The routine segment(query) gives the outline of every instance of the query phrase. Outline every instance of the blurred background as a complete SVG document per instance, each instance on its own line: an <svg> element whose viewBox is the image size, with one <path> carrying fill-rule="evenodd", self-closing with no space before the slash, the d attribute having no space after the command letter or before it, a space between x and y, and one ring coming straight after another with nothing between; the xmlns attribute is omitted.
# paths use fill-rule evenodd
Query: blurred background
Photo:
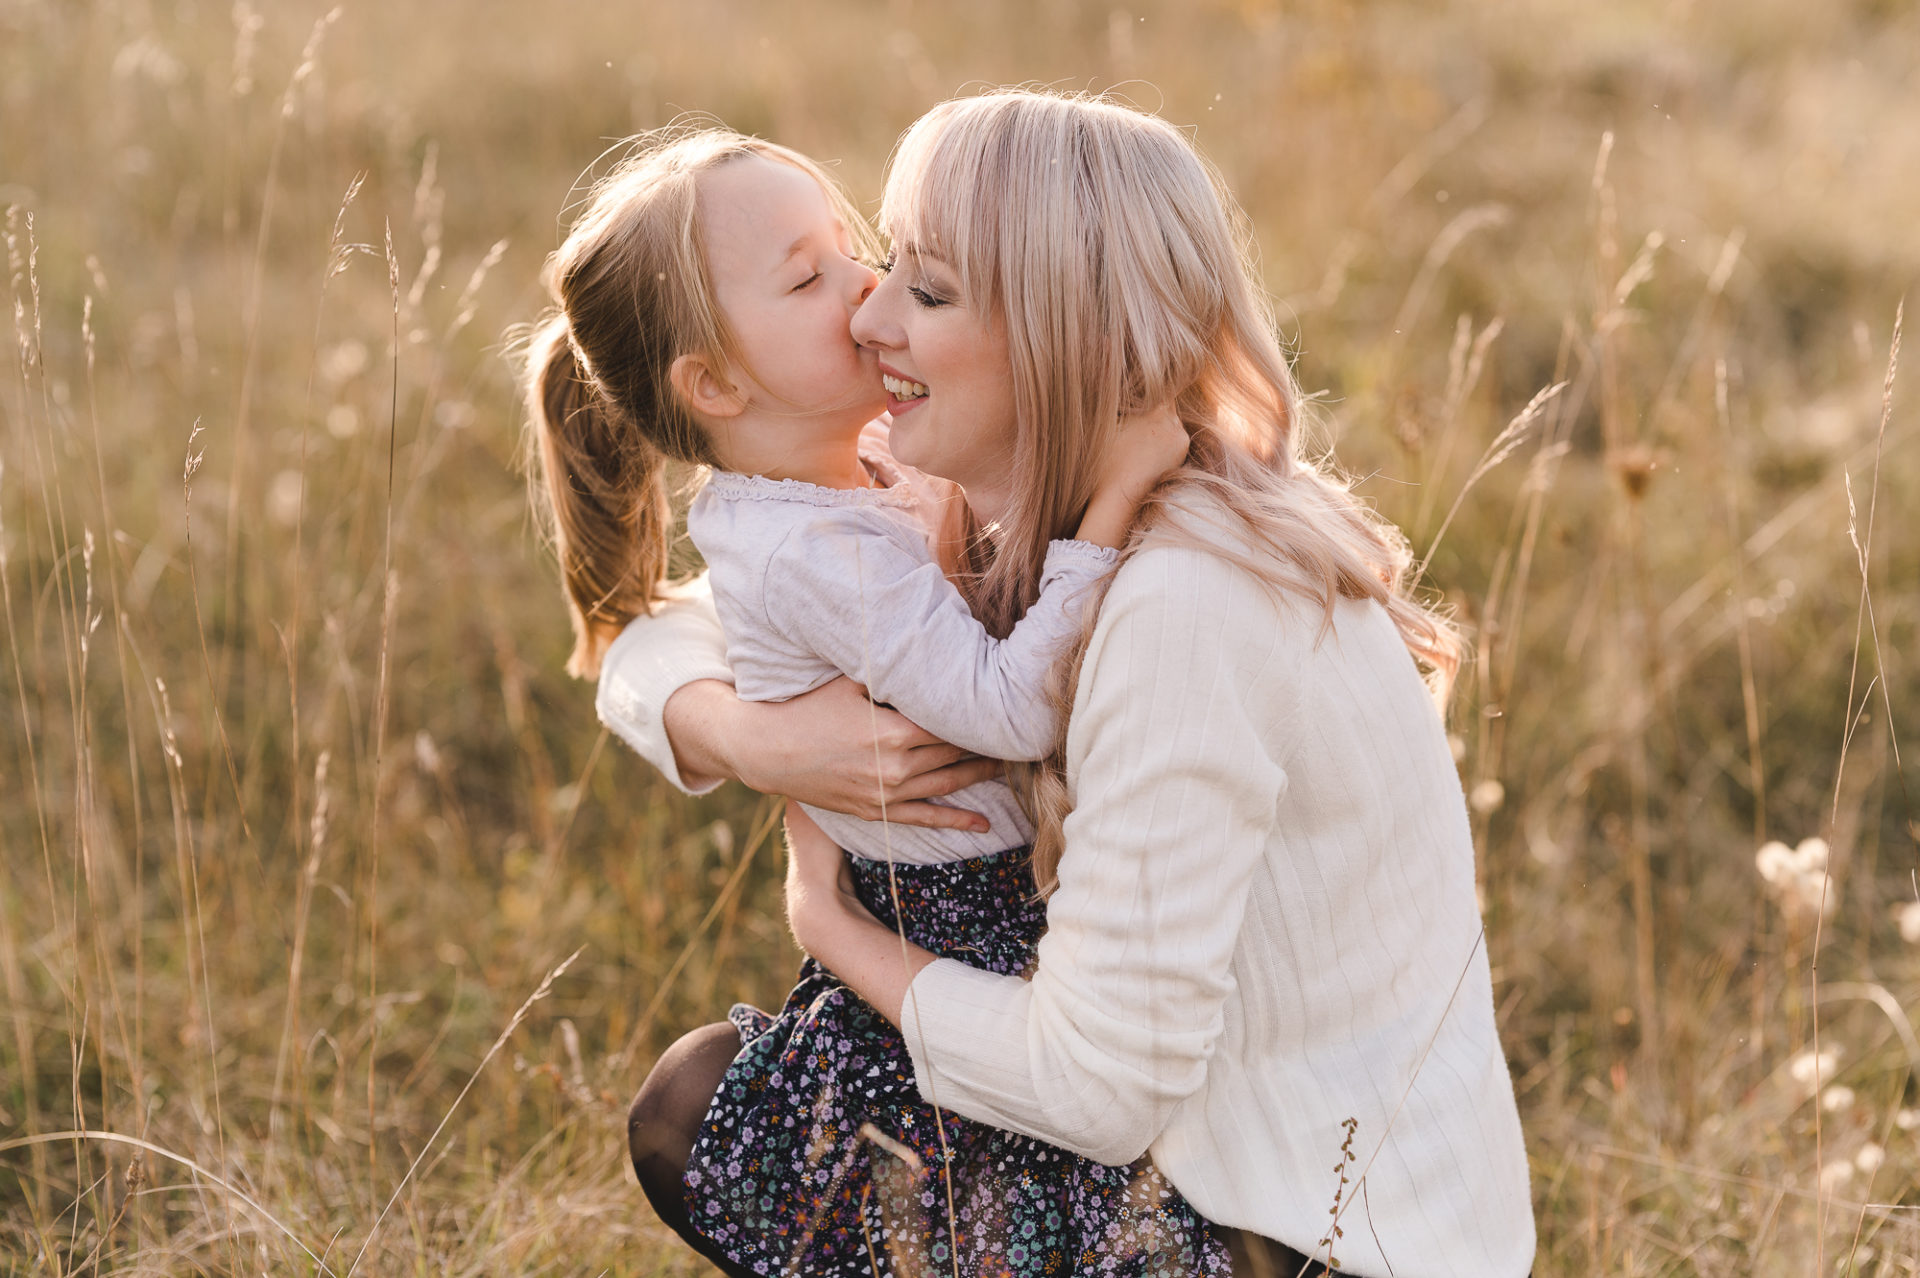
<svg viewBox="0 0 1920 1278"><path fill-rule="evenodd" d="M694 111L826 160L871 211L893 139L935 101L1003 82L1112 91L1187 128L1239 196L1321 437L1366 496L1404 527L1476 646L1449 722L1473 814L1500 1017L1530 1142L1543 1274L1920 1274L1920 824L1920 537L1912 391L1890 378L1901 304L1920 270L1920 14L1902 0L1503 0L884 3L239 3L0 0L0 173L13 321L0 404L0 982L0 1267L9 1273L697 1273L643 1204L624 1162L624 1105L660 1047L740 999L777 1003L797 961L780 916L774 806L735 787L689 802L597 726L590 688L561 673L570 638L556 572L529 515L508 333L542 307L537 275L588 175L617 139Z"/></svg>

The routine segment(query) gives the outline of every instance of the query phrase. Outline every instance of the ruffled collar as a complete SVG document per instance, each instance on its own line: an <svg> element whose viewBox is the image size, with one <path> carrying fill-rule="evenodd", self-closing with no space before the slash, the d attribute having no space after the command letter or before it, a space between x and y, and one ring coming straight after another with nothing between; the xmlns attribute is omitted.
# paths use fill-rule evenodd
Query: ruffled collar
<svg viewBox="0 0 1920 1278"><path fill-rule="evenodd" d="M851 507L874 506L909 508L916 504L916 497L908 483L896 473L892 477L872 464L876 459L863 458L879 480L895 479L884 487L853 489L832 488L794 479L771 479L763 476L739 474L715 469L710 472L706 490L718 499L791 502L821 507Z"/></svg>
<svg viewBox="0 0 1920 1278"><path fill-rule="evenodd" d="M732 500L788 501L822 507L875 506L911 508L925 503L932 497L947 497L952 486L929 477L897 461L890 452L889 421L881 417L862 429L858 444L858 457L881 487L858 489L833 489L793 479L775 479L710 469L706 488L718 498Z"/></svg>

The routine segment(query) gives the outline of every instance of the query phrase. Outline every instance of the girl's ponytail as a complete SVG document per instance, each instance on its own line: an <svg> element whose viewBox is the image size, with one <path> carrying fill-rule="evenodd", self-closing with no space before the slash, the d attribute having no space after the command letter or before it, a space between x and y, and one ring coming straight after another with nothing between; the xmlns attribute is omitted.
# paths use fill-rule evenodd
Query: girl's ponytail
<svg viewBox="0 0 1920 1278"><path fill-rule="evenodd" d="M574 633L574 647L565 669L575 677L596 678L606 648L628 622L652 607L666 578L673 519L666 488L664 459L581 364L565 315L555 313L534 331L528 347L528 407L551 537L559 560Z"/></svg>

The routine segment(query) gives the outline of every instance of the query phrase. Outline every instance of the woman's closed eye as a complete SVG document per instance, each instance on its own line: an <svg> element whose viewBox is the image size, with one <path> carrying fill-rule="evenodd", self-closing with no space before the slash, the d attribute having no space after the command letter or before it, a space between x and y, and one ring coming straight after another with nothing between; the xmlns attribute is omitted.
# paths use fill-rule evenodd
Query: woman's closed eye
<svg viewBox="0 0 1920 1278"><path fill-rule="evenodd" d="M948 305L950 301L921 285L910 285L906 290L922 308L933 309ZM885 259L874 268L881 276L890 275L896 266L896 255L890 251Z"/></svg>

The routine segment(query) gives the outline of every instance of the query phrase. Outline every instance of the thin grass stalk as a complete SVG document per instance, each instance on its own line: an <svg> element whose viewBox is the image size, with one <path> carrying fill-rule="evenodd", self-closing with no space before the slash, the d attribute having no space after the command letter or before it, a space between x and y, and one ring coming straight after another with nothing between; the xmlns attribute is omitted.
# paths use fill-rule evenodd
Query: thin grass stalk
<svg viewBox="0 0 1920 1278"><path fill-rule="evenodd" d="M269 1141L263 1181L270 1184L278 1147L279 1116L288 1062L288 1045L298 1034L303 969L312 907L330 816L330 795L326 786L331 754L323 749L317 757L314 784L314 807L306 841L306 855L296 891L294 930L290 948L286 1002L279 1045L277 1049L268 1120Z"/></svg>
<svg viewBox="0 0 1920 1278"><path fill-rule="evenodd" d="M328 244L325 269L314 311L314 359L310 361L300 428L300 488L295 518L290 621L282 641L288 673L290 806L297 815L303 809L302 730L300 698L300 650L304 596L306 502L313 395L328 285L347 265L353 249L344 245L344 221L365 179L365 170L353 178L338 208ZM327 759L323 750L316 780L316 813L304 848L296 816L294 850L307 867L297 889L296 938L289 961L287 1006L281 1040L276 1049L274 1080L269 1108L268 1132L277 1133L290 1042L299 1033L299 970L303 957L306 924L311 902L312 875L317 873L318 849L312 839L324 833L324 795L320 793ZM278 1140L269 1140L263 1179L271 1181L278 1152Z"/></svg>
<svg viewBox="0 0 1920 1278"><path fill-rule="evenodd" d="M1424 532L1429 526L1459 433L1461 413L1465 403L1480 382L1489 350L1504 328L1504 317L1494 316L1477 336L1473 334L1470 316L1464 313L1458 318L1454 342L1449 353L1449 373L1440 420L1439 443L1423 478L1421 499L1413 527Z"/></svg>
<svg viewBox="0 0 1920 1278"><path fill-rule="evenodd" d="M564 973L584 950L577 949L548 973L535 990L520 1006L488 1050L401 1179L370 1227L347 1273L347 1278L352 1278L378 1233L383 1222L463 1100L486 1067L525 1019L535 1003L548 996L556 979Z"/></svg>
<svg viewBox="0 0 1920 1278"><path fill-rule="evenodd" d="M383 587L374 722L374 758L368 880L368 1048L366 1086L368 1125L369 1193L377 1196L378 1170L378 1109L376 1093L379 1020L378 981L379 879L385 773L385 742L390 703L391 642L398 595L398 581L392 559L393 487L398 412L400 307L398 267L389 219L385 232L385 252L392 302L390 370L390 404L384 514L382 583Z"/></svg>
<svg viewBox="0 0 1920 1278"><path fill-rule="evenodd" d="M1729 538L1733 580L1732 607L1734 611L1741 676L1743 708L1747 740L1749 781L1753 797L1753 836L1756 848L1766 843L1767 824L1764 755L1764 727L1760 709L1748 607L1749 599L1743 564L1740 501L1734 466L1735 454L1730 411L1726 360L1715 360L1715 411L1724 450L1723 477L1725 520Z"/></svg>
<svg viewBox="0 0 1920 1278"><path fill-rule="evenodd" d="M1467 497L1477 483L1508 458L1521 446L1546 407L1567 386L1564 381L1540 390L1491 442L1462 486L1412 574L1414 581L1423 578L1441 542Z"/></svg>
<svg viewBox="0 0 1920 1278"><path fill-rule="evenodd" d="M141 775L134 726L136 719L123 630L124 609L121 598L117 556L114 552L118 531L104 470L104 450L101 438L97 381L93 294L87 294L83 310L83 336L96 491L103 524L106 551L104 570L108 585L115 658L127 744L128 780L133 831L132 852L134 886L130 911L122 911L123 928L131 916L136 995L134 1025L130 1034L121 1011L121 1033L133 1096L144 1095L144 1071L141 991L144 981L144 949L139 927L140 903L144 898L144 831L141 796Z"/></svg>
<svg viewBox="0 0 1920 1278"><path fill-rule="evenodd" d="M0 600L4 603L23 747L26 757L47 892L47 908L53 908L52 841L36 737L33 729L23 661L24 646L15 617L11 576L7 569L8 539L0 535ZM16 346L19 421L30 417L31 390L29 373L35 348L26 325L26 308L20 292L26 277L26 260L20 249L19 228L24 211L17 204L8 208L6 233ZM11 957L18 952L10 949L9 975L10 997L17 981L21 990L13 1002L13 1026L24 1082L24 1124L29 1132L38 1122L38 1074L35 1039L24 988ZM34 1145L32 1153L34 1180L33 1215L37 1227L43 1227L50 1207L47 1157L43 1146ZM0 496L4 495L5 463L0 457ZM0 532L4 531L4 502L0 500ZM23 216L30 225L30 213ZM22 432L31 441L31 432Z"/></svg>
<svg viewBox="0 0 1920 1278"><path fill-rule="evenodd" d="M210 651L197 574L197 557L194 552L191 514L192 504L191 481L204 460L204 447L198 454L191 451L203 429L200 419L196 418L188 440L188 455L183 479L185 522L185 555L202 668L208 686L209 706L227 775L233 790L236 807L246 845L253 853L256 869L264 870L245 810L245 800L222 709L223 676L216 676ZM208 824L213 824L210 793L207 814Z"/></svg>
<svg viewBox="0 0 1920 1278"><path fill-rule="evenodd" d="M295 1245L327 1275L333 1274L321 1255L317 1254L290 1228L262 1204L231 1182L187 1156L150 1141L116 1132L97 1130L73 1130L32 1135L0 1141L0 1153L23 1147L37 1148L56 1141L86 1141L127 1146L174 1162L223 1191L228 1202L237 1201L249 1208Z"/></svg>
<svg viewBox="0 0 1920 1278"><path fill-rule="evenodd" d="M952 1278L958 1278L959 1234L953 1186L952 1154L946 1137L944 1116L936 1088L930 1077L928 1100L934 1112L934 1125L942 1157L941 1178L945 1193ZM891 829L888 817L885 783L881 781L876 794L888 875L888 889L900 939L900 952L903 971L910 967L905 921L908 917L899 897L896 863L891 850ZM855 584L860 587L860 605L863 657L871 669L869 618L864 596L864 576L859 567L859 544L855 541ZM877 709L869 698L869 726L872 739L877 774L881 773L881 748L878 730ZM906 995L913 1005L916 1028L921 1025L917 994L910 982ZM925 1054L924 1038L920 1047Z"/></svg>
<svg viewBox="0 0 1920 1278"><path fill-rule="evenodd" d="M1646 725L1652 714L1654 649L1640 499L1643 489L1623 467L1619 492L1627 501L1615 504L1615 523L1629 569L1629 580L1616 598L1616 633L1620 652L1631 655L1626 694L1617 699L1621 712L1615 728L1618 751L1623 757L1630 796L1626 848L1634 942L1636 1010L1640 1024L1640 1058L1646 1065L1661 1059L1649 792L1651 782ZM1601 431L1608 457L1623 466L1635 444L1613 336L1624 319L1623 303L1647 268L1640 264L1658 244L1651 237L1631 267L1621 268L1617 203L1607 169L1615 137L1610 130L1604 134L1593 178L1595 202L1595 284L1594 347Z"/></svg>
<svg viewBox="0 0 1920 1278"><path fill-rule="evenodd" d="M1881 456L1897 373L1904 314L1904 300L1897 306L1883 390L1883 408L1870 485L1867 528L1864 539L1860 535L1850 477L1845 476L1848 514L1847 530L1855 552L1861 582L1847 696L1847 719L1842 736L1829 817L1830 835L1838 824L1840 799L1849 749L1859 721L1854 701L1862 642L1870 617L1873 516L1877 506ZM1821 1026L1820 1016L1819 951L1823 934L1826 896L1831 886L1830 876L1823 876L1820 907L1815 913L1814 936L1809 959L1808 996L1814 1058L1819 1059ZM1814 1106L1816 1186L1823 1196L1816 1198L1816 1273L1824 1273L1826 1207L1819 1172L1824 1165L1824 1132L1820 1105ZM1860 706L1862 713L1874 690L1871 682ZM1877 664L1879 656L1877 626L1873 638ZM1877 676L1873 682L1884 684L1885 680ZM1891 701L1887 705L1891 726Z"/></svg>
<svg viewBox="0 0 1920 1278"><path fill-rule="evenodd" d="M287 130L296 109L296 94L316 70L325 35L344 10L337 4L315 22L279 104L267 161L260 216L250 267L249 282L241 316L245 339L235 418L234 447L229 477L226 532L226 565L223 581L223 597L236 606L240 539L238 520L251 423L251 410L260 345L259 328L269 243L279 187L278 178ZM225 689L228 670L223 660L219 688Z"/></svg>
<svg viewBox="0 0 1920 1278"><path fill-rule="evenodd" d="M780 803L769 800L763 808L761 817L750 833L742 855L715 900L687 940L661 980L619 1052L614 1054L610 1065L617 1073L629 1069L640 1046L644 1043L678 978L692 958L698 943L740 889L760 847L780 824L783 809Z"/></svg>
<svg viewBox="0 0 1920 1278"><path fill-rule="evenodd" d="M197 853L188 816L189 798L182 753L173 727L173 711L165 681L157 676L153 682L156 712L168 764L175 840L176 873L180 882L183 936L189 997L188 1021L204 1020L209 1078L211 1083L218 1154L222 1168L228 1166L218 1049L219 1041L215 1027ZM232 1246L234 1220L228 1203L227 1235Z"/></svg>

